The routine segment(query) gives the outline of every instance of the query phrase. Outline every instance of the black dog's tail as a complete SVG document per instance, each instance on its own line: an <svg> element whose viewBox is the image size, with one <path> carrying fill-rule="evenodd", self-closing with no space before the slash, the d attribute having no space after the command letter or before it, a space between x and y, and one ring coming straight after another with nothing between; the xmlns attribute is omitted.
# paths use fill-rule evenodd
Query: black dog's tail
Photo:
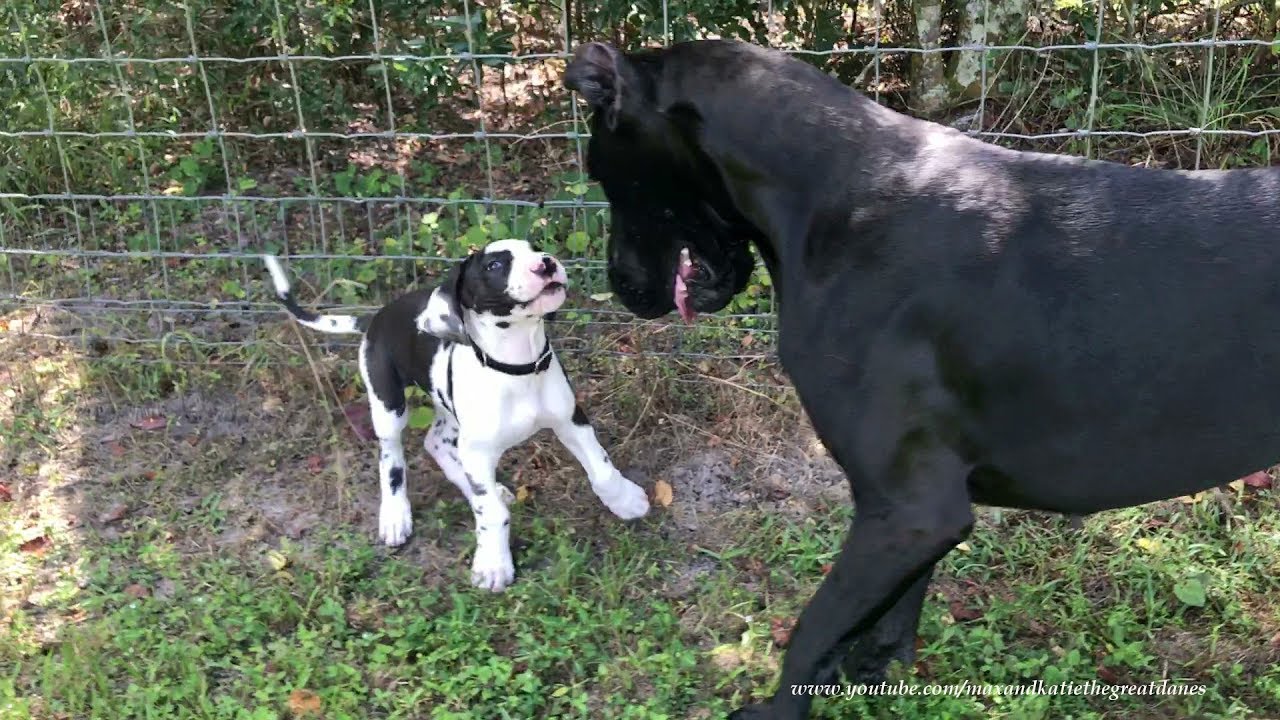
<svg viewBox="0 0 1280 720"><path fill-rule="evenodd" d="M292 295L290 283L279 261L272 255L263 255L263 259L272 278L277 300L291 313L298 322L310 328L323 332L337 334L358 334L364 332L368 319L351 315L319 315L303 308L298 304Z"/></svg>

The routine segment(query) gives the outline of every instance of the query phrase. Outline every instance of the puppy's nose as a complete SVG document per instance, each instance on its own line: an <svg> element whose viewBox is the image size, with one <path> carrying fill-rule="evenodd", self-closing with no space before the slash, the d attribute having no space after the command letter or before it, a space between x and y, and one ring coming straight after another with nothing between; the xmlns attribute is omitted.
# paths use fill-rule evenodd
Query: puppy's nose
<svg viewBox="0 0 1280 720"><path fill-rule="evenodd" d="M543 255L540 262L532 271L537 275L543 277L550 277L554 275L557 269L556 261L550 255Z"/></svg>

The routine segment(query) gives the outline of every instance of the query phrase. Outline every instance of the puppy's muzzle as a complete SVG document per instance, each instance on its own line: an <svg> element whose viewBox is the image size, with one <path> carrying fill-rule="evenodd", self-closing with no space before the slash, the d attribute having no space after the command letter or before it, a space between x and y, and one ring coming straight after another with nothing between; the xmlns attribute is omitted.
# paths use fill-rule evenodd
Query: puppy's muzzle
<svg viewBox="0 0 1280 720"><path fill-rule="evenodd" d="M535 275L543 278L550 279L554 277L558 269L556 261L550 255L543 255L538 263L532 270Z"/></svg>

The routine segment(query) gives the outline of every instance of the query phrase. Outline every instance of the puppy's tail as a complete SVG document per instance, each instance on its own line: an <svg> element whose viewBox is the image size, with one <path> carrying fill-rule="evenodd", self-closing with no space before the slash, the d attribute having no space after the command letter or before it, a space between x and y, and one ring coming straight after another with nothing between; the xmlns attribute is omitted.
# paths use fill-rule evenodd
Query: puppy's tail
<svg viewBox="0 0 1280 720"><path fill-rule="evenodd" d="M277 299L293 316L301 324L318 331L335 334L358 334L364 332L367 325L367 318L348 315L319 315L300 306L293 297L289 281L279 261L273 255L262 255L263 259L271 276Z"/></svg>

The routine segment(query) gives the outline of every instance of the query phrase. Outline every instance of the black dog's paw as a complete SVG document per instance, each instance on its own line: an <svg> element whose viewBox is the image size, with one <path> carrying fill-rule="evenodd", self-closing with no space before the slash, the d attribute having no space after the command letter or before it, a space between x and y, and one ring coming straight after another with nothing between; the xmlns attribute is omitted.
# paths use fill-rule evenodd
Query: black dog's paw
<svg viewBox="0 0 1280 720"><path fill-rule="evenodd" d="M878 685L888 679L888 661L871 663L857 662L849 663L842 667L843 675L846 681L853 685Z"/></svg>
<svg viewBox="0 0 1280 720"><path fill-rule="evenodd" d="M765 704L752 704L741 708L733 712L728 716L728 720L773 720L777 717L771 711L769 706Z"/></svg>

